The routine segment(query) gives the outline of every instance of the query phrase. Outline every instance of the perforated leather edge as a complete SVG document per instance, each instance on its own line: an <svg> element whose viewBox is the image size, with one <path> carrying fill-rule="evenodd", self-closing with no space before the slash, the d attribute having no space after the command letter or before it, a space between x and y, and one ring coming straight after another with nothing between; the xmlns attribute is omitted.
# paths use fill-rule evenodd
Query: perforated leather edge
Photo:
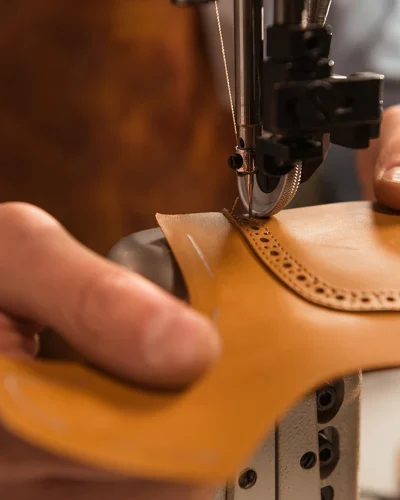
<svg viewBox="0 0 400 500"><path fill-rule="evenodd" d="M268 230L268 220L252 219L240 217L224 209L223 213L227 218L239 231L255 254L273 273L278 278L292 290L308 301L327 308L345 311L365 312L382 311L400 311L400 290L389 289L373 290L356 290L334 287L319 277L315 275L288 253L282 246L274 235Z"/></svg>

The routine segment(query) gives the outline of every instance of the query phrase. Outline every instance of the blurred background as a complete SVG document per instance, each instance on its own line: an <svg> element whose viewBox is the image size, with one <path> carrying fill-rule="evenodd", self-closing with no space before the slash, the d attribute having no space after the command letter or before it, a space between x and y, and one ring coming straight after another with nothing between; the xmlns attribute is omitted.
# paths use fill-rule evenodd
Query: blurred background
<svg viewBox="0 0 400 500"><path fill-rule="evenodd" d="M226 160L235 143L229 113L218 101L206 52L200 15L197 10L173 8L168 0L81 0L77 2L62 0L15 0L1 2L0 39L0 148L1 168L0 201L23 200L36 204L53 214L81 241L104 255L123 235L155 225L155 211L166 212L219 210L234 200L234 178L228 170Z"/></svg>
<svg viewBox="0 0 400 500"><path fill-rule="evenodd" d="M211 211L231 206L236 195L234 174L227 168L227 160L235 145L213 4L199 10L171 7L169 0L15 0L2 0L0 23L0 162L1 168L0 201L19 200L34 203L54 215L77 239L103 255L123 236L155 225L154 212L169 213ZM329 21L334 30L333 56L339 73L370 70L384 73L387 77L385 105L400 103L400 1L393 0L334 0ZM400 411L400 373L396 371L366 377L363 407L362 487L380 494L395 495L398 491L398 459L400 447L400 427L397 422ZM337 147L331 150L323 167L302 189L293 206L353 200L372 195L370 189L363 189L356 174L354 153ZM232 0L220 0L220 9L230 72L233 67ZM75 357L54 334L44 336L43 355Z"/></svg>

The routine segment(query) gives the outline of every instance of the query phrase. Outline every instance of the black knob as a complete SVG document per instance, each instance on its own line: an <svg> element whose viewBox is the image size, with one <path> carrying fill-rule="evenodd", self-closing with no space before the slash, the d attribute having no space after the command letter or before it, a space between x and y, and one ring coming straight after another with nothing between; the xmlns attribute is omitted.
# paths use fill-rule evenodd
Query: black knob
<svg viewBox="0 0 400 500"><path fill-rule="evenodd" d="M230 156L228 160L228 164L233 170L237 170L241 168L243 165L243 159L241 155L239 154L235 154L237 155Z"/></svg>

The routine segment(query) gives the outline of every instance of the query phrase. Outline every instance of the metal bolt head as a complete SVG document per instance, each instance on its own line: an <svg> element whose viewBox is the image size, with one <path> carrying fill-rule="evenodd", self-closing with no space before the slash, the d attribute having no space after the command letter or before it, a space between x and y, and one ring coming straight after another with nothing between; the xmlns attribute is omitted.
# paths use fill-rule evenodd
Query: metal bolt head
<svg viewBox="0 0 400 500"><path fill-rule="evenodd" d="M301 467L306 470L309 470L314 467L317 462L317 457L315 453L311 451L307 452L301 457L300 462Z"/></svg>
<svg viewBox="0 0 400 500"><path fill-rule="evenodd" d="M331 386L328 386L318 391L317 396L317 405L318 411L322 412L326 412L330 410L334 407L336 403L337 397L335 389Z"/></svg>
<svg viewBox="0 0 400 500"><path fill-rule="evenodd" d="M252 488L255 484L257 480L257 474L255 470L251 469L246 469L240 474L238 482L240 488L243 489L248 489Z"/></svg>
<svg viewBox="0 0 400 500"><path fill-rule="evenodd" d="M319 451L319 457L320 467L327 467L331 465L335 461L336 457L336 453L334 445L327 436L323 430L318 433Z"/></svg>

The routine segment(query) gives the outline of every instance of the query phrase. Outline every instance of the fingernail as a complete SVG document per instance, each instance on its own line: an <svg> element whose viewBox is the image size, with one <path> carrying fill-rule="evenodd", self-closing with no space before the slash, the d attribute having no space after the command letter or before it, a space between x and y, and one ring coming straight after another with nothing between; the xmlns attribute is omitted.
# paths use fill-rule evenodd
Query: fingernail
<svg viewBox="0 0 400 500"><path fill-rule="evenodd" d="M145 338L144 354L147 366L160 375L164 373L166 377L188 379L196 377L214 363L221 353L221 342L220 337L212 322L195 311L185 309L175 316L160 318L153 324L153 328Z"/></svg>
<svg viewBox="0 0 400 500"><path fill-rule="evenodd" d="M396 166L397 167L393 167L385 172L382 176L382 180L393 183L398 184L400 184L400 167Z"/></svg>

